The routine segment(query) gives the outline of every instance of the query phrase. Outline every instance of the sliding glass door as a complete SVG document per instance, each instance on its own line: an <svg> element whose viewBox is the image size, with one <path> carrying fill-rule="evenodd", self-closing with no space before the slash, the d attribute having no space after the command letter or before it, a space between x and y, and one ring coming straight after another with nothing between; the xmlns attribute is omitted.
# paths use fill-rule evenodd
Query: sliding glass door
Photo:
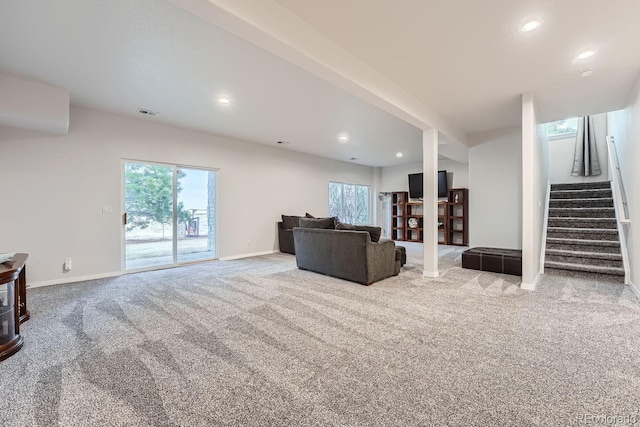
<svg viewBox="0 0 640 427"><path fill-rule="evenodd" d="M123 165L124 181L124 259L126 270L145 269L216 258L216 223L215 218L216 172L212 170L180 167L175 165L167 165L124 161Z"/></svg>
<svg viewBox="0 0 640 427"><path fill-rule="evenodd" d="M215 172L208 170L180 168L178 172L178 184L177 203L178 209L177 262L183 262L215 258Z"/></svg>

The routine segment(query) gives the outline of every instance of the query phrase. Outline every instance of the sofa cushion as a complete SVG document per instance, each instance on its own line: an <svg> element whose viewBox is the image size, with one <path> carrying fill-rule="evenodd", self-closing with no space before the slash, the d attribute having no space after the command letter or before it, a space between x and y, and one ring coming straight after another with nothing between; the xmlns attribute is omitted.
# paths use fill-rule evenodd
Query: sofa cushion
<svg viewBox="0 0 640 427"><path fill-rule="evenodd" d="M347 230L356 231L356 226L352 224L338 222L336 225L335 229L338 230Z"/></svg>
<svg viewBox="0 0 640 427"><path fill-rule="evenodd" d="M335 229L335 225L336 223L335 218L332 217L328 218L300 218L299 223L300 228L309 228L330 229Z"/></svg>
<svg viewBox="0 0 640 427"><path fill-rule="evenodd" d="M369 232L370 236L372 242L378 242L380 239L382 231L381 227L368 226L362 225L356 225L355 228L356 231L365 231Z"/></svg>
<svg viewBox="0 0 640 427"><path fill-rule="evenodd" d="M299 216L292 216L282 215L282 221L284 230L285 229L291 229L299 226L299 221L301 217Z"/></svg>

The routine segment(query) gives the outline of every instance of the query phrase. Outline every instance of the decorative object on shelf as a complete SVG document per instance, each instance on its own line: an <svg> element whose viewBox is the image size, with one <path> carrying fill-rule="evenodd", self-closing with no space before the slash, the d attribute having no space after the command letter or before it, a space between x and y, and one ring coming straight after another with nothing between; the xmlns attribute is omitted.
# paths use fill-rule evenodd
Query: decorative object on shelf
<svg viewBox="0 0 640 427"><path fill-rule="evenodd" d="M416 218L409 218L408 221L408 226L411 228L417 228L419 224L418 219Z"/></svg>
<svg viewBox="0 0 640 427"><path fill-rule="evenodd" d="M455 193L454 198L454 203L459 203L459 194L457 193Z"/></svg>

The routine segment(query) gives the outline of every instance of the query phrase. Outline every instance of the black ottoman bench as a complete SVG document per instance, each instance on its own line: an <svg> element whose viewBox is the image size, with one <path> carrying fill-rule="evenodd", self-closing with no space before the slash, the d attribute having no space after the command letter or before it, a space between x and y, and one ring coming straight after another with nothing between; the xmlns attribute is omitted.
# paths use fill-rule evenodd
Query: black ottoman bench
<svg viewBox="0 0 640 427"><path fill-rule="evenodd" d="M522 250L481 247L477 247L466 250L462 254L462 267L465 268L521 276L522 274Z"/></svg>
<svg viewBox="0 0 640 427"><path fill-rule="evenodd" d="M396 260L400 260L400 266L404 266L406 263L406 248L402 246L396 246Z"/></svg>

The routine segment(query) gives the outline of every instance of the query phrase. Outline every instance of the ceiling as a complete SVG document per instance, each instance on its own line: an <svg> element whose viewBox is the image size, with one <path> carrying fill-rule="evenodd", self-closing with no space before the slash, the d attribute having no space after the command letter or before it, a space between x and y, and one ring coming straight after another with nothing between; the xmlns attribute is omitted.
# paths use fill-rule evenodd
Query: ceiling
<svg viewBox="0 0 640 427"><path fill-rule="evenodd" d="M0 72L31 79L69 89L71 104L210 133L370 166L387 166L422 160L422 134L421 130L264 50L163 0L63 0L59 1L0 2ZM160 113L151 118L137 113L138 107ZM218 96L229 96L230 105L218 105ZM341 143L337 137L345 132L350 140ZM403 158L396 157L397 152L403 152Z"/></svg>
<svg viewBox="0 0 640 427"><path fill-rule="evenodd" d="M428 0L369 1L365 0L153 0L45 0L24 2L0 1L0 71L69 89L72 104L322 156L372 166L385 166L422 161L422 128L428 128L428 120L414 120L407 105L416 104L444 119L463 136L521 125L521 93L533 92L543 122L622 108L640 69L640 26L635 22L640 13L638 0L470 0L454 2ZM336 77L349 80L345 67L350 64L386 88L384 104L367 94L365 80L351 78L352 85L335 85ZM210 15L234 14L245 25L218 25L205 17L205 4ZM525 19L541 18L544 25L529 34L517 31ZM348 53L331 62L328 47L321 60L317 49L327 46ZM281 52L294 45L304 58L295 62ZM594 49L597 55L576 63L573 58L584 49ZM279 19L295 24L287 39L280 31ZM161 113L155 117L144 117L135 112L140 107ZM217 96L230 96L232 103L223 107L216 102ZM449 143L439 147L443 155L457 143L446 136ZM263 49L264 34L272 34L271 48ZM587 79L577 74L586 68L596 72ZM350 140L342 144L337 136L347 132Z"/></svg>
<svg viewBox="0 0 640 427"><path fill-rule="evenodd" d="M275 0L282 6L339 44L386 77L447 117L468 134L519 126L521 119L521 93L533 91L543 121L553 121L565 118L620 109L640 70L640 1L634 0L465 0L460 1L414 0L375 1L365 0ZM537 30L527 33L518 31L524 22L534 17L544 22ZM576 55L588 49L597 51L596 55L587 60L574 62ZM595 72L590 78L581 78L578 72L592 68Z"/></svg>

